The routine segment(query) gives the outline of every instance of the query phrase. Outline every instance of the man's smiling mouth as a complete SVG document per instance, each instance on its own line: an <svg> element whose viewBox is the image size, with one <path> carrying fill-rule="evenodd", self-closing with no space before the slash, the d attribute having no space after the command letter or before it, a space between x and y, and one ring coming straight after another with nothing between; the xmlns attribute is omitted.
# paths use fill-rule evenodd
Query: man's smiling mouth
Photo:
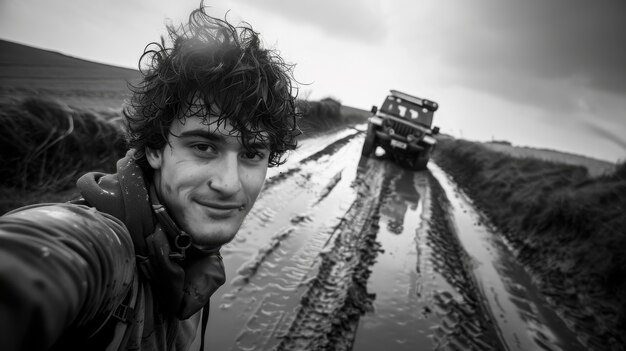
<svg viewBox="0 0 626 351"><path fill-rule="evenodd" d="M232 216L245 209L245 205L243 203L235 202L223 202L213 201L199 200L195 200L196 203L203 207L203 209L209 213L213 217L217 217L224 218Z"/></svg>

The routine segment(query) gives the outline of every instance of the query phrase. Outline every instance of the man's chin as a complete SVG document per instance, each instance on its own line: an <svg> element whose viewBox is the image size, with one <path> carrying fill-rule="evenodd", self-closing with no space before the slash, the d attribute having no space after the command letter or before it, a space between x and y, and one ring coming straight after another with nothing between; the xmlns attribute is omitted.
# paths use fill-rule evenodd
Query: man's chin
<svg viewBox="0 0 626 351"><path fill-rule="evenodd" d="M229 242L233 239L240 228L242 222L237 218L230 218L226 220L211 218L203 213L195 213L195 216L189 216L185 218L186 222L191 225L184 226L185 231L191 236L193 245L199 248L206 247L214 247L223 245Z"/></svg>
<svg viewBox="0 0 626 351"><path fill-rule="evenodd" d="M229 242L233 239L235 235L228 233L217 233L213 232L211 233L200 233L192 236L193 245L197 248L202 249L209 249L221 246Z"/></svg>

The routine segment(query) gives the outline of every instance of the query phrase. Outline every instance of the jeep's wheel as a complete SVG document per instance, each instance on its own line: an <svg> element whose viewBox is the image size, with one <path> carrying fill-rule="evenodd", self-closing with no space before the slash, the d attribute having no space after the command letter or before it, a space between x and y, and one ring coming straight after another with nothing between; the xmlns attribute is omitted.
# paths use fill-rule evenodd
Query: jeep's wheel
<svg viewBox="0 0 626 351"><path fill-rule="evenodd" d="M376 136L374 128L372 124L368 124L368 126L367 135L366 135L362 150L362 155L368 157L369 157L374 150L376 146L376 141L375 143Z"/></svg>

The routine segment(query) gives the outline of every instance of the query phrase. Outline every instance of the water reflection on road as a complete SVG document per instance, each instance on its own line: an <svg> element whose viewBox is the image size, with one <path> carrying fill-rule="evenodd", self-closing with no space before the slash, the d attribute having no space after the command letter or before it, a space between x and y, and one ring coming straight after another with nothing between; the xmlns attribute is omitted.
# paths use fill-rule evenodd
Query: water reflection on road
<svg viewBox="0 0 626 351"><path fill-rule="evenodd" d="M498 347L493 330L486 321L482 321L471 281L465 273L463 252L447 227L441 211L433 211L430 184L433 180L427 172L413 172L387 162L385 180L390 183L389 192L383 195L381 210L380 229L377 237L382 250L372 268L372 273L368 285L368 292L375 293L374 310L361 318L353 350L362 351L387 349L398 350L427 350L457 348L465 350L490 350ZM383 160L371 160L367 162L386 162Z"/></svg>
<svg viewBox="0 0 626 351"><path fill-rule="evenodd" d="M424 204L420 195L426 192L425 176L419 174L415 176L394 166L389 166L386 179L390 182L389 193L384 195L381 208L380 228L377 237L382 249L372 269L372 274L368 283L368 291L377 295L374 301L374 311L361 318L353 350L380 350L386 347L396 350L415 350L419 346L431 345L434 341L429 336L431 324L423 317L430 312L421 302L429 287L425 289L418 282L420 269L417 265L419 251L423 256L425 247L419 248L417 239L424 230L423 208ZM425 270L432 270L432 266Z"/></svg>

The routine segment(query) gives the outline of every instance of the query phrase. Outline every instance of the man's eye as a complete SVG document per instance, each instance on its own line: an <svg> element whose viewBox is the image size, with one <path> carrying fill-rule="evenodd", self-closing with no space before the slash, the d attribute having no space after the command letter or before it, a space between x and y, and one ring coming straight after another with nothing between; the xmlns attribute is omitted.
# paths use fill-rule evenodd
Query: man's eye
<svg viewBox="0 0 626 351"><path fill-rule="evenodd" d="M201 152L214 152L215 150L215 148L209 144L195 144L191 146L193 149Z"/></svg>
<svg viewBox="0 0 626 351"><path fill-rule="evenodd" d="M265 155L261 152L257 151L246 151L248 152L244 152L242 156L247 159L252 160L260 160L264 159Z"/></svg>

